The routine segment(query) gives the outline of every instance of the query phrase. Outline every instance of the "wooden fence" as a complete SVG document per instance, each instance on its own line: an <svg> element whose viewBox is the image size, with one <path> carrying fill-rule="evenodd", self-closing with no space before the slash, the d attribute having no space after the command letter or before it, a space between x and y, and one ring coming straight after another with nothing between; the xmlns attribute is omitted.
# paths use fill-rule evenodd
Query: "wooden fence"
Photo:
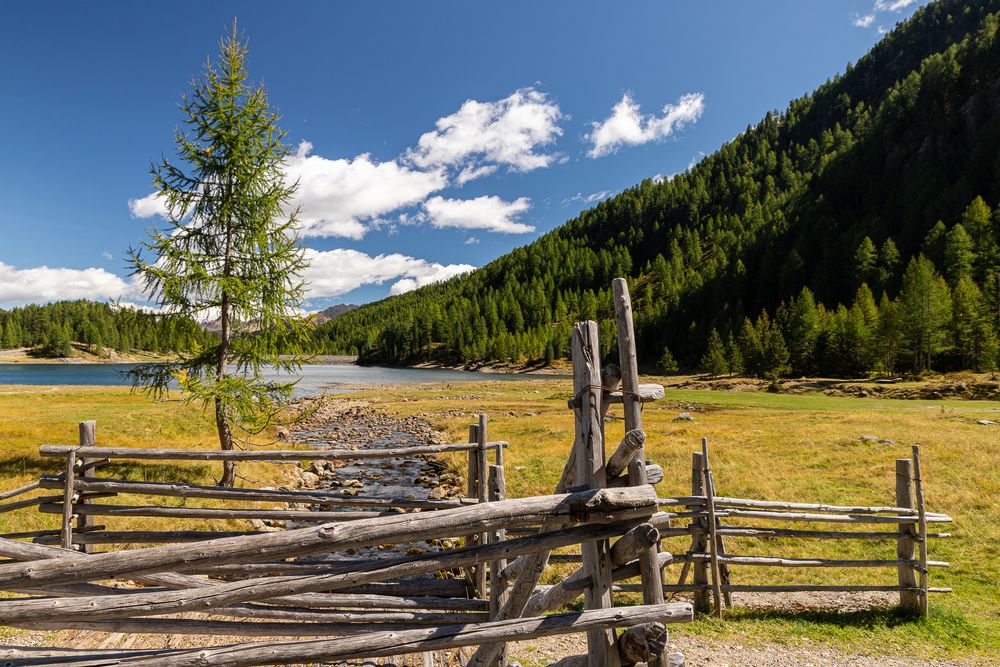
<svg viewBox="0 0 1000 667"><path fill-rule="evenodd" d="M196 649L97 650L56 648L0 648L4 665L262 665L369 658L474 647L474 654L458 653L461 664L504 667L508 642L568 633L587 633L587 654L562 659L553 666L615 667L639 663L660 667L683 665L682 655L667 655L667 624L691 620L694 609L721 614L733 592L886 591L898 593L903 607L926 615L928 594L948 590L929 587L928 570L948 564L928 559L928 542L948 535L927 529L950 518L925 509L918 448L896 464L895 505L873 507L732 498L717 494L707 440L692 458L690 497L662 498L653 490L665 471L646 460L642 405L665 397L661 385L639 384L630 298L624 279L613 282L619 362L602 367L596 322L581 322L573 326L573 391L569 403L576 431L562 474L551 495L516 499L506 498L502 442L488 439L486 415L470 426L468 443L389 449L352 448L303 450L207 451L98 447L94 422L83 422L78 446L43 445L41 456L59 458L62 472L0 495L0 511L29 507L61 517L60 529L1 537L0 589L25 596L0 601L0 624L24 628L247 637L253 641ZM345 496L322 489L233 488L100 477L99 472L116 459L156 461L356 461L465 452L468 456L466 497L441 500L370 495ZM873 560L744 555L726 550L738 538L883 541L896 545L895 557ZM734 568L881 568L897 572L892 585L735 584ZM181 521L270 519L300 522L275 533L244 530L112 530L106 524L126 516L167 518ZM463 547L359 558L357 550L460 537ZM624 433L612 449L605 416L617 404L622 405ZM577 563L579 568L549 586L538 583L550 563ZM642 593L641 606L613 607L613 592ZM184 499L184 507L129 500L129 496ZM660 548L663 540L685 540L686 552L670 554ZM677 583L664 583L664 568L674 561L682 566ZM583 597L583 612L550 614ZM186 506L187 500L222 501L211 507ZM691 595L694 604L669 602L677 594ZM261 509L258 503L287 504L284 509ZM46 494L25 500L9 499L37 492Z"/></svg>

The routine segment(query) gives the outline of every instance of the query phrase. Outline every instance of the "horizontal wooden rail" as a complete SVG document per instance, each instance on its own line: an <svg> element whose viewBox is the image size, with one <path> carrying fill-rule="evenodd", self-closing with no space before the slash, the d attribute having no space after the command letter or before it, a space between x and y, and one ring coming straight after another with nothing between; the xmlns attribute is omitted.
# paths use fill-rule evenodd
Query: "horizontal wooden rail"
<svg viewBox="0 0 1000 667"><path fill-rule="evenodd" d="M346 460L391 458L424 454L436 454L454 452L479 451L479 443L464 443L381 449L346 449L256 450L238 451L141 448L88 446L80 447L61 445L41 445L39 452L42 457L65 457L74 449L77 457L117 459L148 460L250 461ZM508 443L503 441L485 443L486 450L507 447Z"/></svg>
<svg viewBox="0 0 1000 667"><path fill-rule="evenodd" d="M200 518L244 520L256 519L308 521L320 522L343 521L352 521L397 515L399 512L361 511L327 511L244 509L171 507L153 505L145 506L136 506L93 504L89 503L84 505L74 505L73 513L82 516L122 516L145 517ZM44 503L39 506L39 512L51 514L63 514L63 503Z"/></svg>
<svg viewBox="0 0 1000 667"><path fill-rule="evenodd" d="M192 485L181 483L147 482L133 480L86 477L74 479L73 489L85 491L103 491L174 497L270 502L290 502L321 505L338 505L437 509L478 503L478 499L468 498L446 499L439 500L370 496L346 496L329 491L315 490L295 490L240 488ZM49 489L62 488L65 482L58 476L44 476L41 480L42 487Z"/></svg>
<svg viewBox="0 0 1000 667"><path fill-rule="evenodd" d="M321 591L331 591L363 584L439 571L481 562L620 535L635 527L635 522L615 521L608 524L591 524L493 544L382 561L370 561L364 566L346 566L329 574L274 577L213 584L185 590L150 590L118 595L85 596L53 600L48 599L6 600L0 607L0 624L65 620L93 620L144 615L161 615L193 611L204 612L254 600L264 600ZM95 563L104 563L116 552L70 559L70 566L82 570ZM35 561L27 567L40 570L50 565L66 566L58 561ZM84 578L106 578L111 569ZM137 551L167 551L172 547L161 548ZM257 538L236 538L245 541ZM430 514L439 515L450 510ZM118 577L127 576L117 571Z"/></svg>
<svg viewBox="0 0 1000 667"><path fill-rule="evenodd" d="M538 523L547 518L564 517L577 521L626 520L630 518L646 518L655 508L655 494L649 486L621 489L605 489L569 494L517 499L423 513L397 515L269 533L201 542L187 545L174 545L119 552L95 554L82 561L60 559L34 563L0 565L0 585L24 582L34 585L41 583L67 583L99 578L113 572L119 575L157 572L225 563L250 562L423 539L450 537L463 531L469 534L495 528Z"/></svg>
<svg viewBox="0 0 1000 667"><path fill-rule="evenodd" d="M39 482L35 481L20 487L3 492L0 492L0 500L4 500L33 491L39 487Z"/></svg>
<svg viewBox="0 0 1000 667"><path fill-rule="evenodd" d="M798 592L900 592L905 591L918 592L921 588L892 585L816 585L812 584L794 585L746 585L724 584L720 587L723 591L744 593L759 592L781 593ZM690 592L702 590L706 591L712 588L707 584L665 584L663 588L665 593ZM614 591L624 593L641 592L641 584L615 584ZM952 593L952 588L929 588L930 593Z"/></svg>
<svg viewBox="0 0 1000 667"><path fill-rule="evenodd" d="M692 606L682 603L586 611L577 613L398 631L370 632L354 637L335 637L330 639L251 643L217 647L188 649L168 649L159 654L144 651L88 651L60 652L47 662L45 656L31 650L7 649L0 655L8 660L30 656L35 665L86 664L90 667L117 665L143 667L184 667L209 664L219 667L248 667L263 665L340 661L364 657L372 658L485 644L501 641L520 641L561 634L615 627L629 627L645 623L673 623L690 621L693 616Z"/></svg>
<svg viewBox="0 0 1000 667"><path fill-rule="evenodd" d="M900 565L913 566L919 565L919 561L894 559L878 560L850 559L822 559L745 556L727 554L718 556L718 562L736 565L784 567L815 567L872 568L887 567L896 568ZM690 553L678 554L674 559L679 562L710 559L711 555L707 553ZM928 561L928 566L937 567L949 567L949 563L941 561Z"/></svg>

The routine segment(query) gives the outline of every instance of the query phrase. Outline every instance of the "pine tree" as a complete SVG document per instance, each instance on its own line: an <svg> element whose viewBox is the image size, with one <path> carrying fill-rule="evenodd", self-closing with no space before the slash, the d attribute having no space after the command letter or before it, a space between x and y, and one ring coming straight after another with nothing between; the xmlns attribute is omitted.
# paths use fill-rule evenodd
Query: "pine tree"
<svg viewBox="0 0 1000 667"><path fill-rule="evenodd" d="M876 331L876 350L881 362L883 373L892 374L895 369L895 363L899 348L899 341L902 329L899 312L898 303L889 299L887 293L883 292L878 308L878 323Z"/></svg>
<svg viewBox="0 0 1000 667"><path fill-rule="evenodd" d="M853 270L854 274L855 284L859 285L870 280L873 276L877 260L877 252L874 243L867 235L862 240L855 252Z"/></svg>
<svg viewBox="0 0 1000 667"><path fill-rule="evenodd" d="M658 366L661 373L668 375L676 374L679 369L676 361L669 348L665 346L660 357Z"/></svg>
<svg viewBox="0 0 1000 667"><path fill-rule="evenodd" d="M880 248L878 261L879 285L882 290L890 290L894 288L900 262L900 254L896 245L891 237L885 240Z"/></svg>
<svg viewBox="0 0 1000 667"><path fill-rule="evenodd" d="M982 293L968 275L964 275L958 281L952 293L952 306L951 329L954 345L961 359L963 368L980 367L982 346L985 341L984 316Z"/></svg>
<svg viewBox="0 0 1000 667"><path fill-rule="evenodd" d="M807 288L802 288L801 292L792 302L786 335L790 357L791 370L795 373L801 375L809 374L813 372L814 353L817 333L818 313L813 293Z"/></svg>
<svg viewBox="0 0 1000 667"><path fill-rule="evenodd" d="M739 345L730 332L727 343L727 358L730 375L739 375L745 372L745 366L743 357Z"/></svg>
<svg viewBox="0 0 1000 667"><path fill-rule="evenodd" d="M944 273L950 285L954 288L962 277L971 276L974 262L976 257L973 241L962 224L957 222L948 233L945 241L944 256Z"/></svg>
<svg viewBox="0 0 1000 667"><path fill-rule="evenodd" d="M210 309L220 312L221 329L218 339L195 354L173 364L145 364L131 373L135 384L157 395L166 392L177 376L188 400L213 403L221 449L234 448L234 428L257 433L275 421L292 391L293 383L279 382L261 373L265 364L290 372L300 367L299 351L306 340L302 320L298 318L304 287L298 276L306 265L304 250L300 245L295 216L284 212L296 186L285 184L283 166L289 151L263 86L250 86L245 65L248 51L234 27L232 35L222 41L219 64L209 63L182 106L189 133L177 133L177 153L187 168L164 161L152 169L155 187L168 212L169 230L151 229L142 249L131 253L131 264L150 299L188 317ZM227 461L220 485L231 486L236 478L233 464ZM230 374L230 364L235 364L240 373ZM148 261L141 251L152 254Z"/></svg>
<svg viewBox="0 0 1000 667"><path fill-rule="evenodd" d="M729 366L726 356L726 350L722 340L717 330L713 328L708 338L706 350L701 360L701 367L711 376L716 377L724 375L729 370Z"/></svg>
<svg viewBox="0 0 1000 667"><path fill-rule="evenodd" d="M913 354L913 369L915 373L923 369L930 369L933 357L940 349L943 341L944 326L950 315L950 297L947 285L937 273L932 262L921 254L910 261L904 273L900 296L902 331Z"/></svg>
<svg viewBox="0 0 1000 667"><path fill-rule="evenodd" d="M970 236L977 254L981 257L981 261L977 263L977 274L980 279L984 277L987 272L995 266L997 245L997 239L994 233L992 221L992 211L981 196L976 196L963 211L961 223Z"/></svg>

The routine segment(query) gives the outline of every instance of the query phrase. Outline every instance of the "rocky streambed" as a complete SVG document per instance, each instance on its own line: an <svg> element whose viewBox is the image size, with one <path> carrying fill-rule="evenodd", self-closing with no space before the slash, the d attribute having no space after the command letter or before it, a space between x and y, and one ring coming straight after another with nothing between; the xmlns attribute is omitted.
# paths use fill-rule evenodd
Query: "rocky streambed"
<svg viewBox="0 0 1000 667"><path fill-rule="evenodd" d="M343 498L360 497L394 498L412 501L457 499L465 496L462 477L433 455L416 454L408 456L340 461L314 461L301 463L298 488L328 491ZM326 396L306 400L300 407L307 410L309 416L278 435L286 440L318 449L356 449L360 450L401 449L444 443L443 434L434 430L428 422L416 417L397 417L377 411L364 401ZM386 545L354 551L346 556L358 559L395 556L457 546L457 540L444 539L417 543ZM353 509L339 504L321 507L302 505L300 509L329 509L341 511ZM406 512L421 510L389 507L386 511ZM269 525L274 529L296 526L290 523ZM373 507L355 507L356 511L371 511Z"/></svg>

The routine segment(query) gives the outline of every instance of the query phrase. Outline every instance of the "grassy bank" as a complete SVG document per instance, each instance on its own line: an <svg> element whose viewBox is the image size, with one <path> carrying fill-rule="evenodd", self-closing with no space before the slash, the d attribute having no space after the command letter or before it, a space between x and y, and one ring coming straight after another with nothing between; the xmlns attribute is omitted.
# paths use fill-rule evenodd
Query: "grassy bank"
<svg viewBox="0 0 1000 667"><path fill-rule="evenodd" d="M1000 659L1000 588L996 586L1000 537L1000 427L978 425L976 419L1000 420L1000 403L961 401L899 401L804 395L670 390L666 401L646 406L644 413L650 457L665 468L665 481L658 487L662 496L688 493L691 455L703 435L710 438L719 493L734 496L834 503L893 504L894 459L909 456L909 444L921 443L928 508L954 516L953 538L932 543L931 559L951 561L951 569L932 571L931 585L955 588L954 594L933 596L931 618L920 622L901 618L890 611L769 613L738 609L723 622L705 617L674 631L749 643L763 641L801 645L825 642L850 651L921 656L970 656L989 663ZM176 402L156 403L118 388L0 387L0 488L11 488L58 469L57 461L39 461L36 450L41 443L73 443L78 420L97 419L100 444L213 448L216 444L211 418L198 407ZM528 379L516 382L467 382L438 385L405 385L353 394L388 412L425 418L456 442L463 441L474 414L481 409L490 415L490 438L508 440L507 479L510 495L548 494L564 465L574 426L565 402L571 392L566 380ZM728 543L732 553L798 557L894 558L893 543L843 545L824 541L740 540ZM850 572L821 568L798 570L736 567L733 583L895 583L895 571L859 569ZM112 473L153 479L182 478L197 483L212 482L220 470L207 464L191 463L176 468L136 465ZM56 521L29 510L0 515L0 531L54 528ZM239 469L243 485L268 485L284 481L272 466L244 464ZM158 528L156 519L115 520L115 526ZM620 422L608 425L609 440L616 441L624 430ZM673 422L680 410L693 413L695 422ZM667 543L668 550L685 551L686 543L677 540ZM676 580L680 567L670 566L667 580ZM865 434L895 443L860 441ZM464 461L455 458L455 466L464 472Z"/></svg>
<svg viewBox="0 0 1000 667"><path fill-rule="evenodd" d="M39 459L38 450L40 444L77 444L79 421L96 419L98 444L121 446L212 449L218 447L213 417L198 406L176 401L156 401L119 387L19 386L0 386L0 490L11 489L36 480L40 474L61 472L60 459ZM221 475L221 464L194 462L163 464L121 461L102 469L102 475L160 481L181 479L196 484L212 484ZM43 515L32 508L0 514L0 533L54 529L60 524L56 515ZM248 463L240 466L241 485L264 486L289 480L287 470L270 464ZM122 530L144 529L157 530L178 526L177 522L162 519L118 517L101 522ZM226 528L239 529L246 524L200 520L186 527L193 529ZM132 501L181 505L180 499L128 497ZM221 506L211 501L198 501L205 506Z"/></svg>
<svg viewBox="0 0 1000 667"><path fill-rule="evenodd" d="M1000 422L1000 403L965 401L903 401L778 394L671 390L666 401L646 406L644 413L650 457L665 468L665 480L658 488L662 496L687 493L690 488L690 457L704 435L710 439L718 493L741 497L834 503L894 504L894 459L909 456L909 444L921 443L928 508L954 516L953 539L933 542L931 559L951 561L952 568L932 571L932 585L955 588L954 594L931 597L931 619L915 622L886 611L845 613L768 613L745 610L729 615L740 622L703 619L677 630L752 642L760 640L798 644L821 640L852 651L909 655L974 655L989 661L1000 657L1000 587L996 586L1000 537L1000 427L978 425L979 418ZM437 391L405 386L363 394L381 408L404 415L422 415L460 442L475 411L481 409L490 415L490 438L511 441L506 460L508 491L513 495L549 493L564 464L573 432L572 414L565 408L570 391L566 381L532 380L521 382L456 383ZM800 557L895 558L894 543L836 543L825 541L733 540L727 546L732 553ZM733 583L832 583L896 584L893 569L799 569L734 567ZM608 426L609 441L620 438L623 428L620 422ZM695 422L672 421L681 410L693 413ZM685 551L684 540L667 542L668 550ZM670 566L667 579L676 581L680 566ZM861 442L862 434L894 442Z"/></svg>

